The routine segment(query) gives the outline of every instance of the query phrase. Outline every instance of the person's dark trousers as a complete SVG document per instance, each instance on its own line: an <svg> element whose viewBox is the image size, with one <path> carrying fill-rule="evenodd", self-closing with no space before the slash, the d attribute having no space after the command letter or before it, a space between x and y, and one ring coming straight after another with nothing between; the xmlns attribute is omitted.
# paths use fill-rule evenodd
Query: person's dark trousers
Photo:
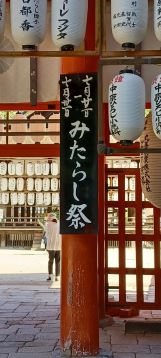
<svg viewBox="0 0 161 358"><path fill-rule="evenodd" d="M48 264L48 271L49 275L53 273L53 264L55 258L55 274L56 276L60 276L60 251L54 251L48 250L49 257Z"/></svg>

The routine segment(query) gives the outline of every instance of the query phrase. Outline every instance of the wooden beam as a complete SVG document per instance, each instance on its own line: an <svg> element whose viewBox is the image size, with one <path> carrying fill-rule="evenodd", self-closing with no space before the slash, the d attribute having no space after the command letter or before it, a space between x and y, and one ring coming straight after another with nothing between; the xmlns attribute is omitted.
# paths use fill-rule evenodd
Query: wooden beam
<svg viewBox="0 0 161 358"><path fill-rule="evenodd" d="M52 120L48 119L44 118L45 119L28 119L30 120L26 119L8 119L8 123L11 124L19 124L21 123L26 124L24 123L28 124L35 123L33 124L38 123L42 123L46 124L46 123L50 124L51 123L56 123L54 124L60 123L60 120L58 119L50 119ZM0 121L0 123L6 124L6 119L5 121L4 119Z"/></svg>
<svg viewBox="0 0 161 358"><path fill-rule="evenodd" d="M100 63L102 66L111 65L133 65L138 66L143 64L152 65L157 64L161 64L161 57L151 58L143 58L139 57L135 58L106 58L102 57L104 58L100 58Z"/></svg>
<svg viewBox="0 0 161 358"><path fill-rule="evenodd" d="M6 124L6 130L5 134L3 131L0 135L3 136L7 137L16 136L60 136L60 132L51 131L45 132L18 132L19 131L15 132L9 132L8 126Z"/></svg>
<svg viewBox="0 0 161 358"><path fill-rule="evenodd" d="M118 58L131 57L135 58L140 57L161 57L161 50L135 50L129 51L124 50L120 51L106 51L102 52L102 58Z"/></svg>
<svg viewBox="0 0 161 358"><path fill-rule="evenodd" d="M0 148L1 158L35 158L48 158L59 157L60 155L60 145L58 144L7 144L9 145L4 144L0 144Z"/></svg>
<svg viewBox="0 0 161 358"><path fill-rule="evenodd" d="M90 56L88 57L94 56L98 56L100 52L96 51L55 51L13 51L0 51L0 57L79 57Z"/></svg>

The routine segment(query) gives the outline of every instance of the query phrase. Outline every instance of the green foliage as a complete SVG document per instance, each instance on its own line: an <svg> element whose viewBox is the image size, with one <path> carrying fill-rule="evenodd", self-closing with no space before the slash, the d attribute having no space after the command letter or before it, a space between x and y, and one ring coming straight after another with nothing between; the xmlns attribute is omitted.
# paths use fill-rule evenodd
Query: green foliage
<svg viewBox="0 0 161 358"><path fill-rule="evenodd" d="M60 217L60 215L59 208L57 207L53 207L52 210L52 212L55 216L58 221Z"/></svg>
<svg viewBox="0 0 161 358"><path fill-rule="evenodd" d="M8 116L8 119L14 119L15 115L16 115L17 111L8 111L10 112L6 111L0 111L0 119L5 120L6 120ZM21 111L22 115L23 114L27 113L27 111Z"/></svg>
<svg viewBox="0 0 161 358"><path fill-rule="evenodd" d="M145 118L151 111L151 109L145 109Z"/></svg>

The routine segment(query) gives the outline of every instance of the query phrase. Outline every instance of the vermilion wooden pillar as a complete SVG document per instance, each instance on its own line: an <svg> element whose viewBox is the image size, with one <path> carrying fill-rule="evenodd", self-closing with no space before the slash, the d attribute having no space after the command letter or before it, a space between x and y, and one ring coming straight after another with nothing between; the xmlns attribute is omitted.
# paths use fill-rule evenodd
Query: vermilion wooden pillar
<svg viewBox="0 0 161 358"><path fill-rule="evenodd" d="M61 313L61 344L63 349L74 355L78 353L84 355L94 355L98 353L99 349L99 329L98 306L98 285L97 278L98 274L97 269L97 235L62 235L62 268ZM92 58L84 58L64 58L62 61L62 73L76 73L97 71L97 65L98 59Z"/></svg>
<svg viewBox="0 0 161 358"><path fill-rule="evenodd" d="M98 213L99 226L98 235L98 276L99 280L98 284L99 300L99 319L101 320L105 318L105 160L104 155L99 155L98 158L98 168L99 172L98 177L98 198L99 202L98 207L99 208Z"/></svg>
<svg viewBox="0 0 161 358"><path fill-rule="evenodd" d="M61 344L63 349L72 355L78 354L87 355L96 355L99 350L99 329L98 306L98 283L97 279L98 275L97 268L97 235L88 235L63 235L62 240L62 279L61 302ZM91 58L81 57L79 58L63 58L62 63L62 73L71 73L96 72L97 70L98 58ZM89 49L93 49L94 41L94 18L92 10L95 8L95 1L89 0L90 11L88 17L88 35L85 44Z"/></svg>
<svg viewBox="0 0 161 358"><path fill-rule="evenodd" d="M78 353L84 355L94 355L98 353L99 347L98 307L97 280L97 239L96 235L63 235L62 240L62 278L61 301L61 343L63 350L68 351L73 355Z"/></svg>

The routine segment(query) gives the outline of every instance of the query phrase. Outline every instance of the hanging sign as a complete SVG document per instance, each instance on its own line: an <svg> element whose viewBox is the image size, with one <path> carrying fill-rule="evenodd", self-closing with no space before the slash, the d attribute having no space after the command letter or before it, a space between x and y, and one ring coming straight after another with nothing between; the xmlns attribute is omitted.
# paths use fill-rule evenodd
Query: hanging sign
<svg viewBox="0 0 161 358"><path fill-rule="evenodd" d="M97 105L97 75L94 73L86 73L82 74L60 75L60 85L61 117L60 121L61 125L60 148L60 224L60 233L65 234L71 233L74 234L82 233L86 234L91 233L97 233L97 198L98 194L97 189Z"/></svg>

